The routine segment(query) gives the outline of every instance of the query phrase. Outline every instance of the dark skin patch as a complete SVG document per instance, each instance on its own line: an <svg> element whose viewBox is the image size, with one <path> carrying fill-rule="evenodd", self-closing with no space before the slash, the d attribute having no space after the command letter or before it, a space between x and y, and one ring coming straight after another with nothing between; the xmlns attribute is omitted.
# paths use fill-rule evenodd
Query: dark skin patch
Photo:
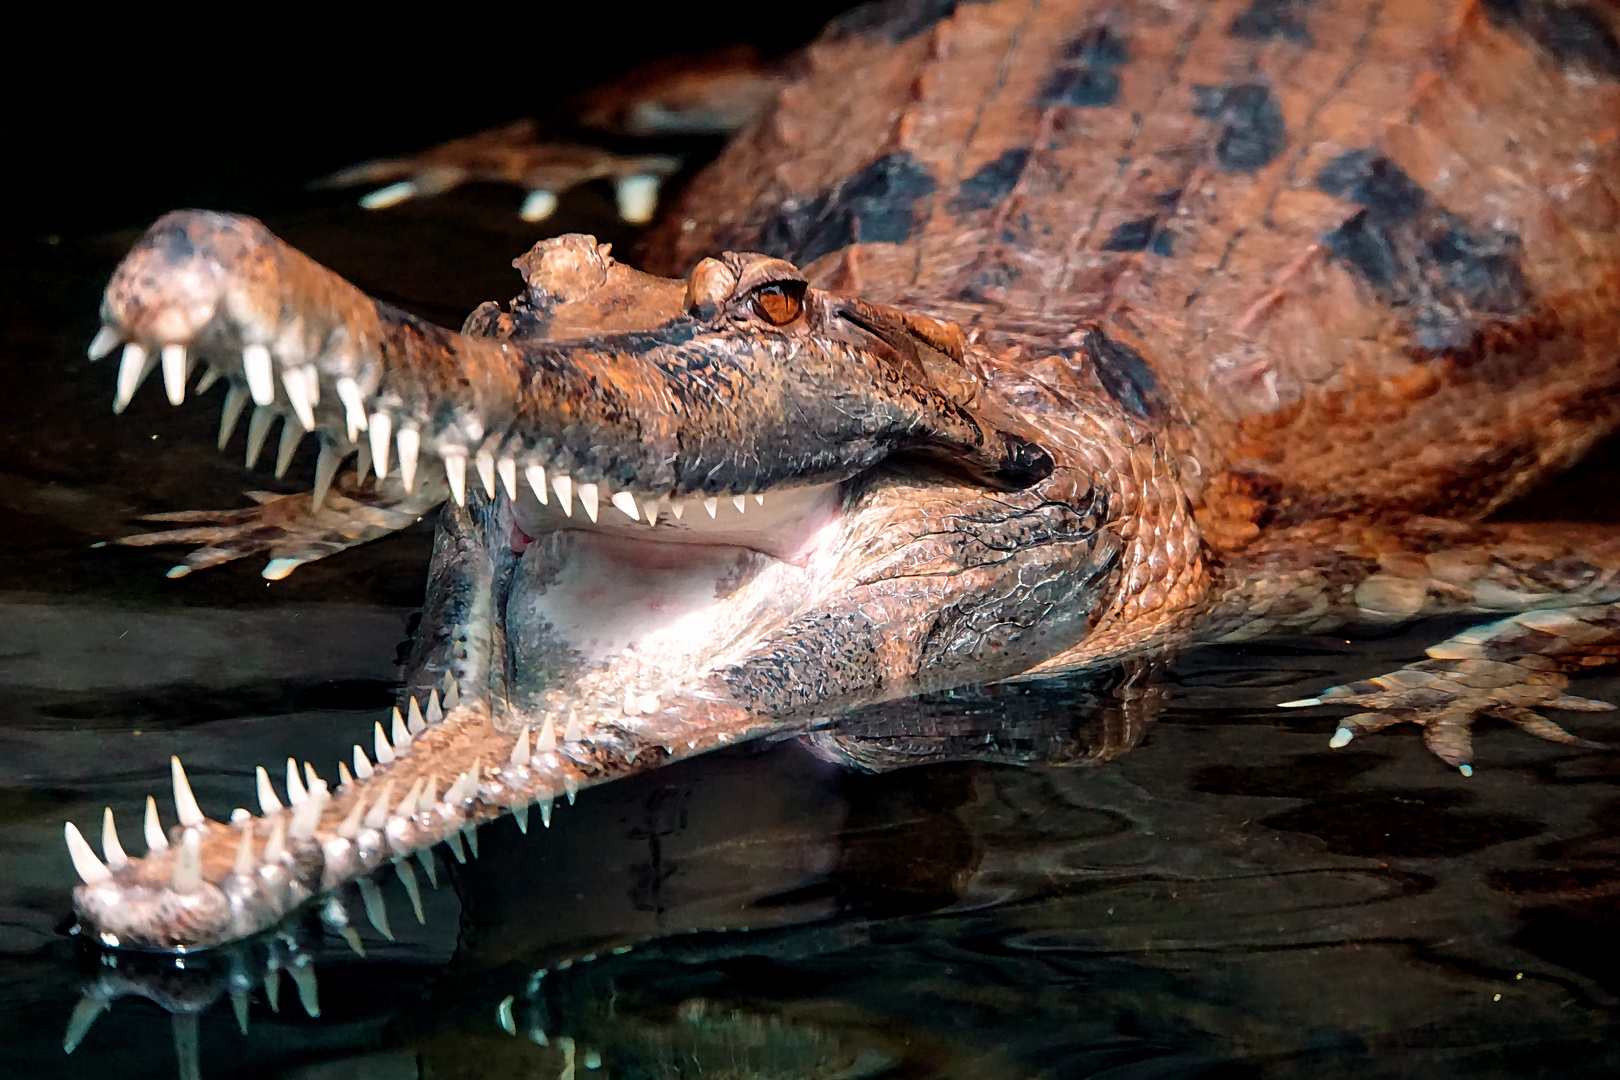
<svg viewBox="0 0 1620 1080"><path fill-rule="evenodd" d="M960 184L957 194L948 204L948 208L956 214L992 208L1008 195L1018 183L1028 162L1031 149L1025 147L1009 150L982 166Z"/></svg>
<svg viewBox="0 0 1620 1080"><path fill-rule="evenodd" d="M1141 354L1127 344L1112 338L1099 328L1093 328L1087 335L1080 351L1104 389L1123 409L1140 419L1154 422L1163 415L1165 403L1155 375Z"/></svg>
<svg viewBox="0 0 1620 1080"><path fill-rule="evenodd" d="M1233 37L1257 41L1286 41L1307 47L1314 46L1314 40L1304 18L1304 10L1313 0L1252 0L1248 8L1234 19L1228 30Z"/></svg>
<svg viewBox="0 0 1620 1080"><path fill-rule="evenodd" d="M1620 81L1620 44L1613 25L1593 4L1560 4L1542 0L1482 0L1482 6L1493 25L1525 34L1565 69Z"/></svg>
<svg viewBox="0 0 1620 1080"><path fill-rule="evenodd" d="M1121 252L1137 252L1149 250L1154 254L1166 257L1173 256L1173 241L1169 234L1159 229L1159 219L1155 216L1148 216L1130 221L1117 226L1103 243L1103 250Z"/></svg>
<svg viewBox="0 0 1620 1080"><path fill-rule="evenodd" d="M1361 204L1365 209L1322 238L1332 254L1375 290L1382 301L1399 310L1418 350L1445 355L1472 348L1491 319L1524 314L1531 303L1517 236L1471 224L1445 210L1397 165L1372 151L1352 151L1326 165L1316 179L1323 191Z"/></svg>
<svg viewBox="0 0 1620 1080"><path fill-rule="evenodd" d="M1061 105L1092 108L1110 106L1117 102L1120 89L1119 69L1129 62L1130 54L1126 40L1108 27L1100 26L1086 31L1067 46L1058 66L1049 79L1038 100L1042 106Z"/></svg>
<svg viewBox="0 0 1620 1080"><path fill-rule="evenodd" d="M959 5L959 0L884 0L862 5L836 19L828 25L827 36L832 40L843 40L856 37L883 41L898 45L930 29L939 22L951 16Z"/></svg>
<svg viewBox="0 0 1620 1080"><path fill-rule="evenodd" d="M1276 99L1269 87L1257 82L1221 87L1194 86L1194 115L1219 120L1223 125L1223 131L1216 149L1217 162L1227 172L1254 172L1274 160L1286 146L1287 136L1285 122Z"/></svg>
<svg viewBox="0 0 1620 1080"><path fill-rule="evenodd" d="M797 207L783 207L761 230L759 245L764 252L805 264L854 243L901 243L909 238L916 225L915 204L935 191L937 184L929 170L905 151L887 154L808 203Z"/></svg>

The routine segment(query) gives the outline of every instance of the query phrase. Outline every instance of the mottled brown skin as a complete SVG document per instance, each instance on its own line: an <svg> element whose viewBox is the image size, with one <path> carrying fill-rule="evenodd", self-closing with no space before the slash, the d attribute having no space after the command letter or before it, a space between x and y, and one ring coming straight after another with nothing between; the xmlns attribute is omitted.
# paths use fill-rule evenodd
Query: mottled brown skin
<svg viewBox="0 0 1620 1080"><path fill-rule="evenodd" d="M774 607L738 615L748 631L699 662L637 719L593 714L591 730L527 761L531 729L551 730L556 701L525 696L504 605L523 545L532 540L559 576L588 548L577 528L519 536L509 503L477 494L444 517L408 690L453 686L460 703L395 761L341 786L286 858L249 876L230 869L243 828L197 825L202 886L175 890L178 842L78 891L80 915L119 942L195 948L261 929L306 899L501 813L696 751L935 689L1149 661L1180 645L1459 611L1527 612L1436 646L1427 662L1322 695L1374 711L1343 721L1342 737L1413 719L1442 759L1466 767L1471 720L1492 713L1547 737L1577 742L1534 709L1597 707L1563 692L1572 671L1613 659L1620 640L1620 543L1603 530L1479 524L1492 509L1583 451L1620 421L1620 53L1612 10L1518 0L1368 4L1267 1L1092 5L1002 1L919 19L913 6L835 26L804 58L804 76L692 187L646 247L651 277L618 264L589 237L558 237L518 261L529 288L507 311L486 304L456 336L389 312L241 219L179 214L154 228L185 231L189 249L149 238L114 279L104 317L127 341L185 343L238 379L230 349L276 336L290 311L311 344L279 365L315 364L322 385L347 376L444 464L541 460L585 482L662 497L791 492L816 479L837 484L838 515L802 571L755 560L740 580L778 589ZM195 529L210 562L263 550L297 563L358 543L359 509L409 507L444 490L405 492L394 478L339 483L340 507L279 516L274 535ZM1139 734L1151 697L1132 679L1095 757L1123 751ZM561 666L566 713L599 708L597 675ZM866 765L894 765L891 749L818 733L822 750ZM351 453L336 392L322 391L315 415L324 440ZM254 852L280 817L245 825ZM211 279L242 304L192 295ZM474 788L434 800L463 774Z"/></svg>

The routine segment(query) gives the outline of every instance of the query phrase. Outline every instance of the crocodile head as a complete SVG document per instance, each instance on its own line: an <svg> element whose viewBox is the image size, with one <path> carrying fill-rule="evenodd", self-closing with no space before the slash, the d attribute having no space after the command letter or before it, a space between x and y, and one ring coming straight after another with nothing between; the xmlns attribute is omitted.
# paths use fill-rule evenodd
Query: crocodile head
<svg viewBox="0 0 1620 1080"><path fill-rule="evenodd" d="M1118 589L1123 547L1108 493L1080 446L1101 436L1078 420L1040 432L992 384L984 359L954 325L815 289L782 260L733 253L700 262L683 281L651 277L619 264L589 236L548 240L518 262L529 288L506 310L484 305L455 336L373 302L248 220L188 212L156 224L109 285L100 349L124 340L127 385L161 358L166 381L205 360L261 405L317 430L332 455L369 448L373 504L448 494L402 708L328 781L288 761L286 804L261 768L260 813L220 822L204 815L174 762L176 825L166 830L149 802L146 857L126 856L108 817L102 862L70 825L69 845L84 882L74 895L82 921L108 945L201 948L263 930L303 903L358 880L369 909L368 874L461 836L497 814L549 813L558 794L760 734L798 730L870 703L1021 673L1081 641ZM378 507L349 500L356 521Z"/></svg>

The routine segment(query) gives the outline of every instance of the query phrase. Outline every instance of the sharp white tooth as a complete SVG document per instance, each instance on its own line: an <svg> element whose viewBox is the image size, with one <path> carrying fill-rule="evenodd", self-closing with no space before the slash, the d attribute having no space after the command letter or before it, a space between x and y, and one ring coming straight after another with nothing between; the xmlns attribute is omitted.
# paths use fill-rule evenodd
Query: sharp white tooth
<svg viewBox="0 0 1620 1080"><path fill-rule="evenodd" d="M117 379L114 409L115 414L121 414L127 407L152 366L151 358L143 347L133 342L124 346Z"/></svg>
<svg viewBox="0 0 1620 1080"><path fill-rule="evenodd" d="M128 857L122 846L116 830L113 813L110 807L104 808L102 839L103 850L108 868L114 872L121 870L128 864Z"/></svg>
<svg viewBox="0 0 1620 1080"><path fill-rule="evenodd" d="M440 703L438 690L436 688L430 691L427 708L424 712L424 719L429 726L442 722L444 713Z"/></svg>
<svg viewBox="0 0 1620 1080"><path fill-rule="evenodd" d="M539 465L530 465L525 470L525 477L540 504L545 505L549 501L547 488L546 475L544 468Z"/></svg>
<svg viewBox="0 0 1620 1080"><path fill-rule="evenodd" d="M558 499L560 507L566 516L572 517L572 493L573 485L571 477L566 474L558 474L553 476L551 485Z"/></svg>
<svg viewBox="0 0 1620 1080"><path fill-rule="evenodd" d="M308 792L313 795L318 791L326 792L327 786L324 781L315 771L311 763L306 761L303 766L304 776Z"/></svg>
<svg viewBox="0 0 1620 1080"><path fill-rule="evenodd" d="M612 504L624 514L633 521L640 518L639 508L634 495L628 491L620 491L613 494L611 500Z"/></svg>
<svg viewBox="0 0 1620 1080"><path fill-rule="evenodd" d="M104 884L112 879L112 873L96 855L75 824L68 822L64 828L64 832L71 859L77 873L86 884L94 886Z"/></svg>
<svg viewBox="0 0 1620 1080"><path fill-rule="evenodd" d="M144 838L147 844L149 853L157 853L168 849L169 843L160 822L154 797L149 795L147 799L143 827Z"/></svg>
<svg viewBox="0 0 1620 1080"><path fill-rule="evenodd" d="M537 801L541 814L543 826L548 829L551 827L551 821L554 802L554 795L548 793L546 796Z"/></svg>
<svg viewBox="0 0 1620 1080"><path fill-rule="evenodd" d="M163 345L160 355L165 390L171 405L178 406L184 402L188 372L187 353L184 345L176 343Z"/></svg>
<svg viewBox="0 0 1620 1080"><path fill-rule="evenodd" d="M380 411L371 414L369 428L369 442L371 451L372 467L379 479L386 478L389 466L390 444L392 433L392 420L390 414Z"/></svg>
<svg viewBox="0 0 1620 1080"><path fill-rule="evenodd" d="M677 521L682 520L687 499L677 499L672 502L671 509L671 513Z"/></svg>
<svg viewBox="0 0 1620 1080"><path fill-rule="evenodd" d="M241 833L233 867L233 874L245 877L253 873L257 865L252 846L252 830L250 825L241 829Z"/></svg>
<svg viewBox="0 0 1620 1080"><path fill-rule="evenodd" d="M460 865L466 863L466 855L459 833L451 832L445 838L445 842Z"/></svg>
<svg viewBox="0 0 1620 1080"><path fill-rule="evenodd" d="M716 517L718 506L718 498L713 496L703 498L703 504L706 511L712 519Z"/></svg>
<svg viewBox="0 0 1620 1080"><path fill-rule="evenodd" d="M526 801L512 808L512 814L520 830L520 834L526 835L528 827L530 804Z"/></svg>
<svg viewBox="0 0 1620 1080"><path fill-rule="evenodd" d="M524 726L515 742L509 758L509 763L515 767L526 766L530 760L530 731L528 726Z"/></svg>
<svg viewBox="0 0 1620 1080"><path fill-rule="evenodd" d="M426 787L418 800L415 808L416 812L425 812L433 809L438 805L437 783L437 776L429 777Z"/></svg>
<svg viewBox="0 0 1620 1080"><path fill-rule="evenodd" d="M200 395L206 393L223 375L222 369L208 362L194 392Z"/></svg>
<svg viewBox="0 0 1620 1080"><path fill-rule="evenodd" d="M244 371L253 400L258 406L269 406L275 401L275 389L272 359L267 347L258 344L245 346L242 356Z"/></svg>
<svg viewBox="0 0 1620 1080"><path fill-rule="evenodd" d="M355 481L357 485L364 482L371 467L372 457L370 445L366 443L360 443L356 455L356 466Z"/></svg>
<svg viewBox="0 0 1620 1080"><path fill-rule="evenodd" d="M516 466L515 459L508 457L498 460L496 468L500 479L509 499L515 501L518 494Z"/></svg>
<svg viewBox="0 0 1620 1080"><path fill-rule="evenodd" d="M444 452L442 459L452 496L458 506L464 506L466 502L465 480L466 460L464 454Z"/></svg>
<svg viewBox="0 0 1620 1080"><path fill-rule="evenodd" d="M394 936L389 925L385 904L379 888L375 882L369 878L363 877L358 880L357 884L368 919L376 930L389 941L394 941Z"/></svg>
<svg viewBox="0 0 1620 1080"><path fill-rule="evenodd" d="M479 854L478 847L477 831L476 826L470 823L462 826L461 833L466 840L470 853L473 858L477 858Z"/></svg>
<svg viewBox="0 0 1620 1080"><path fill-rule="evenodd" d="M659 708L659 697L655 694L642 695L639 701L639 710L642 715L650 715L656 713Z"/></svg>
<svg viewBox="0 0 1620 1080"><path fill-rule="evenodd" d="M233 382L228 388L222 412L217 444L218 450L223 451L229 442L239 418L249 399L249 394L245 388Z"/></svg>
<svg viewBox="0 0 1620 1080"><path fill-rule="evenodd" d="M650 497L642 501L641 506L643 516L648 526L654 526L657 521L659 510L659 499Z"/></svg>
<svg viewBox="0 0 1620 1080"><path fill-rule="evenodd" d="M415 874L408 861L401 859L393 863L397 875L409 897L412 907L414 916L420 925L425 925L425 917L423 909L422 898Z"/></svg>
<svg viewBox="0 0 1620 1080"><path fill-rule="evenodd" d="M384 786L383 790L364 819L365 826L372 829L381 829L386 823L390 813L390 801L394 785L392 781L388 781Z"/></svg>
<svg viewBox="0 0 1620 1080"><path fill-rule="evenodd" d="M745 513L746 503L744 496L740 495L734 495L731 500L736 509L739 514Z"/></svg>
<svg viewBox="0 0 1620 1080"><path fill-rule="evenodd" d="M280 863L284 858L286 851L285 845L287 821L286 817L278 815L272 822L270 835L261 854L261 862L266 865L275 865Z"/></svg>
<svg viewBox="0 0 1620 1080"><path fill-rule="evenodd" d="M249 1029L249 1017L250 997L248 991L244 989L232 989L230 995L234 1014L238 1024L240 1035L247 1036Z"/></svg>
<svg viewBox="0 0 1620 1080"><path fill-rule="evenodd" d="M200 832L195 828L186 828L183 834L173 870L171 886L174 891L183 895L194 892L201 887L202 879L200 853Z"/></svg>
<svg viewBox="0 0 1620 1080"><path fill-rule="evenodd" d="M400 181L371 192L361 198L358 203L364 208L370 210L377 210L391 207L415 197L418 192L417 185L410 181Z"/></svg>
<svg viewBox="0 0 1620 1080"><path fill-rule="evenodd" d="M403 753L411 740L411 734L397 707L393 710L390 736L396 755ZM415 704L413 699L411 705Z"/></svg>
<svg viewBox="0 0 1620 1080"><path fill-rule="evenodd" d="M496 495L495 461L492 455L486 452L481 452L475 456L475 468L489 498L494 499Z"/></svg>
<svg viewBox="0 0 1620 1080"><path fill-rule="evenodd" d="M299 421L306 430L313 430L315 426L312 410L311 394L302 368L294 368L283 371L282 381L289 401Z"/></svg>
<svg viewBox="0 0 1620 1080"><path fill-rule="evenodd" d="M109 326L103 325L97 332L88 348L88 357L93 362L102 359L111 353L122 342L122 337L116 330Z"/></svg>
<svg viewBox="0 0 1620 1080"><path fill-rule="evenodd" d="M362 780L369 779L373 773L374 769L370 760L359 745L355 743L353 757L354 775Z"/></svg>
<svg viewBox="0 0 1620 1080"><path fill-rule="evenodd" d="M571 772L564 774L563 781L565 792L569 805L573 807L579 788L579 781L577 776Z"/></svg>
<svg viewBox="0 0 1620 1080"><path fill-rule="evenodd" d="M174 800L180 825L190 828L201 824L206 820L199 807L178 756L171 756L171 775Z"/></svg>
<svg viewBox="0 0 1620 1080"><path fill-rule="evenodd" d="M345 409L345 420L349 441L355 443L358 439L358 432L367 429L368 423L361 391L358 384L353 378L343 377L336 381L335 389L339 399Z"/></svg>
<svg viewBox="0 0 1620 1080"><path fill-rule="evenodd" d="M410 817L417 813L419 801L423 791L424 780L419 777L412 785L405 796L394 810L395 815L401 817Z"/></svg>
<svg viewBox="0 0 1620 1080"><path fill-rule="evenodd" d="M288 805L296 807L308 799L308 793L299 775L297 764L293 758L288 758L286 765L286 785L288 793Z"/></svg>
<svg viewBox="0 0 1620 1080"><path fill-rule="evenodd" d="M250 417L247 440L245 460L246 467L253 468L256 464L268 435L271 424L277 414L269 408L256 406Z"/></svg>
<svg viewBox="0 0 1620 1080"><path fill-rule="evenodd" d="M756 493L753 497L758 506L763 506L765 502L765 493Z"/></svg>
<svg viewBox="0 0 1620 1080"><path fill-rule="evenodd" d="M339 779L338 786L340 790L350 787L354 783L354 778L349 768L348 764L340 760L337 764Z"/></svg>
<svg viewBox="0 0 1620 1080"><path fill-rule="evenodd" d="M393 762L396 756L384 733L381 723L377 721L374 725L374 756L379 765L385 765ZM396 723L399 721L397 707L394 711L394 718Z"/></svg>
<svg viewBox="0 0 1620 1080"><path fill-rule="evenodd" d="M274 474L278 479L284 477L305 434L306 430L295 417L284 417Z"/></svg>
<svg viewBox="0 0 1620 1080"><path fill-rule="evenodd" d="M268 817L280 812L283 808L266 770L263 766L257 766L256 771L257 791L261 812Z"/></svg>
<svg viewBox="0 0 1620 1080"><path fill-rule="evenodd" d="M80 1044L100 1015L110 1007L110 999L96 990L88 991L76 1004L70 1016L63 1038L62 1048L65 1054L71 1054Z"/></svg>
<svg viewBox="0 0 1620 1080"><path fill-rule="evenodd" d="M535 751L539 753L552 752L556 750L558 744L553 716L548 714L544 722L539 735L535 743Z"/></svg>
<svg viewBox="0 0 1620 1080"><path fill-rule="evenodd" d="M402 481L407 492L412 491L417 464L420 442L419 432L413 428L401 428L396 437Z"/></svg>
<svg viewBox="0 0 1620 1080"><path fill-rule="evenodd" d="M412 695L409 699L405 721L406 741L408 741L426 729L426 723L417 700ZM394 741L397 748L400 743L399 733L396 728Z"/></svg>
<svg viewBox="0 0 1620 1080"><path fill-rule="evenodd" d="M634 224L644 224L650 221L656 209L660 184L659 177L643 174L638 174L620 178L616 185L616 202L621 217L627 222Z"/></svg>
<svg viewBox="0 0 1620 1080"><path fill-rule="evenodd" d="M528 193L520 210L520 216L525 222L536 223L546 220L555 210L558 202L557 196L550 190L537 189Z"/></svg>
<svg viewBox="0 0 1620 1080"><path fill-rule="evenodd" d="M348 455L322 439L315 472L315 480L312 495L312 508L317 510L321 508L342 460Z"/></svg>
<svg viewBox="0 0 1620 1080"><path fill-rule="evenodd" d="M298 992L301 1005L309 1018L318 1018L321 1012L318 1000L318 985L312 963L295 964L287 970L294 982Z"/></svg>
<svg viewBox="0 0 1620 1080"><path fill-rule="evenodd" d="M576 743L583 739L583 728L582 723L577 713L571 712L565 726L563 737L565 742Z"/></svg>
<svg viewBox="0 0 1620 1080"><path fill-rule="evenodd" d="M348 814L336 829L338 835L345 838L352 838L358 833L366 807L362 798L356 798Z"/></svg>
<svg viewBox="0 0 1620 1080"><path fill-rule="evenodd" d="M459 702L459 690L456 683L452 681L444 692L443 699L443 707L446 713L454 709Z"/></svg>
<svg viewBox="0 0 1620 1080"><path fill-rule="evenodd" d="M589 520L594 523L598 520L598 508L599 492L598 485L593 483L583 483L578 486L578 494L579 500Z"/></svg>

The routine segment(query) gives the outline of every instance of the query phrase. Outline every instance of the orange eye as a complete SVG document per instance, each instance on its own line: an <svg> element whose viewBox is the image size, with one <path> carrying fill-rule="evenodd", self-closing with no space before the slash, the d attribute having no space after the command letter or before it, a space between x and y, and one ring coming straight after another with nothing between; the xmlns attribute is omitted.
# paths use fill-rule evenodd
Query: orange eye
<svg viewBox="0 0 1620 1080"><path fill-rule="evenodd" d="M766 285L754 290L750 300L752 310L756 316L775 326L782 326L792 322L799 317L803 308L803 297L806 286L801 282L786 281Z"/></svg>

